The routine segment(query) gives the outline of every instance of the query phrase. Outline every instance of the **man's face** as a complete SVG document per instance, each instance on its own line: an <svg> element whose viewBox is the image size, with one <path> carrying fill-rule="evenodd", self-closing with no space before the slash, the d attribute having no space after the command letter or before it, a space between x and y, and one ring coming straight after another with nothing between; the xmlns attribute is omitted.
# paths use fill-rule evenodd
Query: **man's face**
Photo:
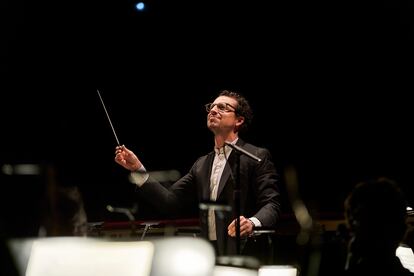
<svg viewBox="0 0 414 276"><path fill-rule="evenodd" d="M210 110L207 116L207 124L208 128L216 134L229 132L234 130L239 121L237 114L236 116L237 101L231 97L223 96L219 96L210 106Z"/></svg>

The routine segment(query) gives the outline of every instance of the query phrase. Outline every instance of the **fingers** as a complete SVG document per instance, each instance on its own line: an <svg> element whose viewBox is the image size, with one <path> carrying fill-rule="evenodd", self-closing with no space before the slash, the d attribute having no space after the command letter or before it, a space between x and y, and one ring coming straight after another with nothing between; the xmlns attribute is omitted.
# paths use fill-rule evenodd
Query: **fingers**
<svg viewBox="0 0 414 276"><path fill-rule="evenodd" d="M121 146L117 146L115 149L115 161L117 161L117 162L122 160L123 158L122 159L123 147Z"/></svg>
<svg viewBox="0 0 414 276"><path fill-rule="evenodd" d="M115 160L120 160L125 158L131 155L133 155L133 152L129 150L123 145L121 146L117 146L115 152Z"/></svg>
<svg viewBox="0 0 414 276"><path fill-rule="evenodd" d="M115 150L115 156L114 158L115 162L119 164L124 166L124 168L127 164L127 159L129 155L128 151L130 151L123 145L121 146L117 146Z"/></svg>
<svg viewBox="0 0 414 276"><path fill-rule="evenodd" d="M129 170L134 171L138 170L142 165L138 158L132 151L128 149L123 145L119 146L116 146L115 151L115 156L114 158L115 162L121 165L125 168Z"/></svg>
<svg viewBox="0 0 414 276"><path fill-rule="evenodd" d="M253 227L251 222L243 216L240 216L240 236L242 237L249 236L253 231ZM228 227L228 235L232 237L236 237L236 220L233 220Z"/></svg>
<svg viewBox="0 0 414 276"><path fill-rule="evenodd" d="M122 152L122 147L120 146L116 146L115 151L115 155L117 155Z"/></svg>
<svg viewBox="0 0 414 276"><path fill-rule="evenodd" d="M130 151L123 145L119 146L116 146L115 151L115 155L118 155L116 154L121 153L125 151L125 152Z"/></svg>

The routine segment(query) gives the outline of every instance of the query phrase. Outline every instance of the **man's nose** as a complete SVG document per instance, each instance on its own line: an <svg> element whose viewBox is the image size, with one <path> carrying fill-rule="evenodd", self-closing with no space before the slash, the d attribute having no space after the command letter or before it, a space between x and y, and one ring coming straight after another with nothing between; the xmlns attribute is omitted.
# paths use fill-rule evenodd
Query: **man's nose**
<svg viewBox="0 0 414 276"><path fill-rule="evenodd" d="M218 109L216 105L214 106L210 109L210 113L215 114L216 114L218 113Z"/></svg>

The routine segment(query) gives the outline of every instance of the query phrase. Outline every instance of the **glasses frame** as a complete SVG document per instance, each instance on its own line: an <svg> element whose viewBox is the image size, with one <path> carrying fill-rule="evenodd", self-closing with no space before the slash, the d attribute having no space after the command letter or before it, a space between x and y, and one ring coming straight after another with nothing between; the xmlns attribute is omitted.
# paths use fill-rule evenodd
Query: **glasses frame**
<svg viewBox="0 0 414 276"><path fill-rule="evenodd" d="M218 103L209 103L205 104L205 108L207 113L211 113L210 112L216 105L217 107L218 112L222 113L227 112L235 112L237 115L237 109L232 105L228 103L224 102L220 102ZM231 110L227 107L230 107L234 110Z"/></svg>

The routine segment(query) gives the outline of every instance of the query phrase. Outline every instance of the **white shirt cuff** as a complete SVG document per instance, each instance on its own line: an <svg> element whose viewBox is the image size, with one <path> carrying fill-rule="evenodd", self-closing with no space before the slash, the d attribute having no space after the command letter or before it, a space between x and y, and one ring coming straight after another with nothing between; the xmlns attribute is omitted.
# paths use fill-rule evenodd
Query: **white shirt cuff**
<svg viewBox="0 0 414 276"><path fill-rule="evenodd" d="M255 217L252 217L248 219L251 220L255 226L256 227L261 227L262 225L260 221Z"/></svg>
<svg viewBox="0 0 414 276"><path fill-rule="evenodd" d="M129 180L130 182L135 184L140 187L148 180L149 176L149 175L146 171L145 167L142 165L137 171L133 172L131 172L129 176Z"/></svg>

